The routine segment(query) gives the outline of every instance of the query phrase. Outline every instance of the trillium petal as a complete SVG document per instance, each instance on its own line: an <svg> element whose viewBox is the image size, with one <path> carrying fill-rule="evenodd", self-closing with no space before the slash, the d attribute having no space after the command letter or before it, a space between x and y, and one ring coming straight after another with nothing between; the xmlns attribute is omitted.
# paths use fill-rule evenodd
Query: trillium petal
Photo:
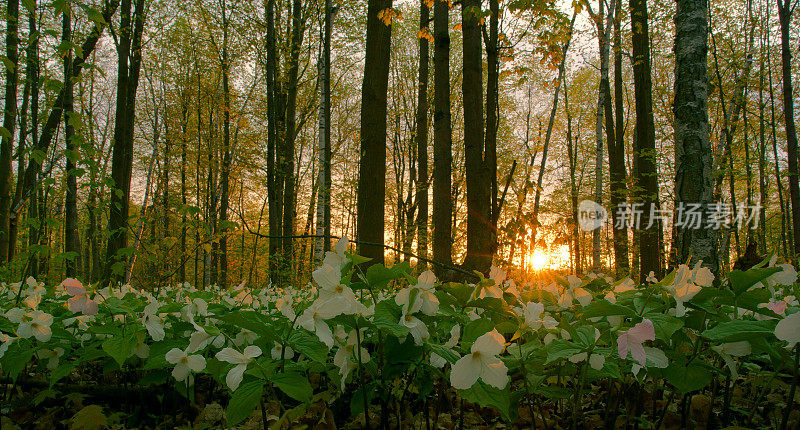
<svg viewBox="0 0 800 430"><path fill-rule="evenodd" d="M495 329L479 337L475 341L472 347L472 352L479 351L483 354L493 356L500 354L503 351L505 340L501 334Z"/></svg>
<svg viewBox="0 0 800 430"><path fill-rule="evenodd" d="M498 357L487 357L483 362L481 374L481 379L486 383L499 389L504 389L508 383L509 379L507 372L508 370L504 363Z"/></svg>
<svg viewBox="0 0 800 430"><path fill-rule="evenodd" d="M173 369L172 376L178 381L185 381L189 374L189 369L186 363L179 362Z"/></svg>
<svg viewBox="0 0 800 430"><path fill-rule="evenodd" d="M247 358L241 353L232 348L228 347L221 350L215 355L216 359L233 364L242 364L247 362Z"/></svg>
<svg viewBox="0 0 800 430"><path fill-rule="evenodd" d="M231 391L235 391L237 389L243 378L243 375L246 369L246 364L238 364L229 371L226 377L226 385L229 387Z"/></svg>
<svg viewBox="0 0 800 430"><path fill-rule="evenodd" d="M452 368L450 377L451 385L457 389L469 389L475 384L480 376L481 370L481 366L479 362L473 358L473 354L468 354L457 361Z"/></svg>
<svg viewBox="0 0 800 430"><path fill-rule="evenodd" d="M165 358L168 363L174 364L178 363L186 354L184 351L178 348L173 348L165 354Z"/></svg>
<svg viewBox="0 0 800 430"><path fill-rule="evenodd" d="M254 345L250 345L243 349L243 354L246 358L251 359L258 357L262 355L262 351L259 347Z"/></svg>
<svg viewBox="0 0 800 430"><path fill-rule="evenodd" d="M796 343L800 342L800 312L797 312L782 319L775 327L775 334L778 339L788 342L788 347L793 347Z"/></svg>
<svg viewBox="0 0 800 430"><path fill-rule="evenodd" d="M187 364L190 369L196 372L202 371L206 366L206 361L204 357L200 355L191 355L187 357Z"/></svg>

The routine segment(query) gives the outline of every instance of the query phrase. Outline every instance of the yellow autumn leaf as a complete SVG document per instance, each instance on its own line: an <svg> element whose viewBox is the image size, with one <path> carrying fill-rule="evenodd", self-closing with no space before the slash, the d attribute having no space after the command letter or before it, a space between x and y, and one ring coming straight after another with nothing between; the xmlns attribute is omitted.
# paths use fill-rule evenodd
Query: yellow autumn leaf
<svg viewBox="0 0 800 430"><path fill-rule="evenodd" d="M428 27L421 29L417 34L417 38L419 39L424 38L433 43L434 39Z"/></svg>
<svg viewBox="0 0 800 430"><path fill-rule="evenodd" d="M107 417L103 414L101 406L95 405L89 405L77 412L70 420L70 430L99 430L107 427Z"/></svg>
<svg viewBox="0 0 800 430"><path fill-rule="evenodd" d="M453 30L457 31L461 30L462 26L460 23L453 25Z"/></svg>

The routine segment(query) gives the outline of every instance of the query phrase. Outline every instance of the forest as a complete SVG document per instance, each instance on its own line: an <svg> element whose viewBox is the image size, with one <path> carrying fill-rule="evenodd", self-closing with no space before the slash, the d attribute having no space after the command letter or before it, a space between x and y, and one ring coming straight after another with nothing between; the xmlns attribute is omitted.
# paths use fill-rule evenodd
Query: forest
<svg viewBox="0 0 800 430"><path fill-rule="evenodd" d="M0 7L3 115L0 131L0 425L9 428L203 428L324 429L605 428L622 429L800 428L800 288L796 271L800 254L800 174L795 106L800 48L797 0L605 0L5 0Z"/></svg>

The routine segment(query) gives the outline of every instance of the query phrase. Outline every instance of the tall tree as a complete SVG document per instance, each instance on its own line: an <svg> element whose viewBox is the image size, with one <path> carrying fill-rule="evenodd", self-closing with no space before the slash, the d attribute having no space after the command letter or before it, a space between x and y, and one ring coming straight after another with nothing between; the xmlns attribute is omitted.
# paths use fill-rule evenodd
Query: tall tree
<svg viewBox="0 0 800 430"><path fill-rule="evenodd" d="M497 140L499 121L499 71L500 67L499 46L499 0L489 0L489 28L488 35L484 32L487 62L486 117L484 150L486 167L489 172L490 198L490 205L491 235L490 242L492 254L496 251L497 235L497 223L499 216L497 165Z"/></svg>
<svg viewBox="0 0 800 430"><path fill-rule="evenodd" d="M65 96L63 108L66 149L66 183L65 206L64 241L65 251L68 255L66 261L66 277L77 277L78 270L81 266L80 247L78 233L77 182L76 162L79 155L75 142L75 131L73 117L74 83L72 77L72 56L73 51L71 47L71 19L72 9L69 3L66 3L63 11L62 30L62 43L66 50L63 63Z"/></svg>
<svg viewBox="0 0 800 430"><path fill-rule="evenodd" d="M491 248L490 197L491 188L488 164L484 157L483 97L482 68L481 14L480 0L464 0L462 4L463 60L462 97L464 109L464 134L467 213L467 248L464 267L486 273L490 269L492 254Z"/></svg>
<svg viewBox="0 0 800 430"><path fill-rule="evenodd" d="M432 38L429 26L430 9L425 0L420 0L419 66L418 73L418 85L416 118L417 128L416 139L418 163L416 175L417 179L416 199L418 210L416 223L417 229L417 255L427 259L428 253L428 191L429 187L428 174L428 91L429 69L429 38ZM427 264L424 260L419 260L418 267L421 271L425 269Z"/></svg>
<svg viewBox="0 0 800 430"><path fill-rule="evenodd" d="M227 288L228 276L228 236L227 227L229 204L231 162L230 127L231 95L229 82L230 68L229 41L229 31L230 19L227 9L227 0L222 0L222 50L221 54L223 102L223 158L222 162L220 192L220 212L219 219L221 227L221 235L219 243L220 251L219 256L220 260L219 285L223 288Z"/></svg>
<svg viewBox="0 0 800 430"><path fill-rule="evenodd" d="M5 93L2 135L0 139L0 264L6 263L9 252L9 212L11 204L11 163L17 113L18 55L18 43L19 37L18 32L19 0L9 0L7 4L6 60Z"/></svg>
<svg viewBox="0 0 800 430"><path fill-rule="evenodd" d="M651 210L657 209L658 189L655 142L655 133L652 96L652 88L647 0L630 0L629 5L631 13L632 43L634 83L635 114L636 118L634 156L636 186L635 202L642 204L642 214L638 228L639 234L640 281L644 282L651 270L657 276L661 275L660 250L661 224L656 218L651 221Z"/></svg>
<svg viewBox="0 0 800 430"><path fill-rule="evenodd" d="M445 0L434 0L434 112L433 116L434 126L434 141L433 192L432 197L433 257L435 261L444 264L452 264L452 234L451 221L453 209L452 186L452 142L450 73L449 1ZM437 276L442 277L443 273L440 266L436 266Z"/></svg>
<svg viewBox="0 0 800 430"><path fill-rule="evenodd" d="M357 197L357 238L359 242L359 254L372 259L370 264L382 264L384 260L384 242L386 178L386 122L391 33L391 22L395 12L391 8L393 0L369 0L367 11L366 53L361 98L361 123L359 175Z"/></svg>
<svg viewBox="0 0 800 430"><path fill-rule="evenodd" d="M133 151L135 107L135 102L141 64L142 45L141 41L146 12L144 0L136 0L135 9L132 9L132 0L122 0L120 26L118 31L119 43L117 52L118 56L117 98L113 142L112 169L111 177L114 185L109 207L110 214L108 226L109 238L107 243L106 262L103 276L105 280L120 280L126 271L126 263L123 250L127 245L128 218Z"/></svg>
<svg viewBox="0 0 800 430"><path fill-rule="evenodd" d="M609 164L609 176L610 200L612 211L614 246L615 265L619 277L627 275L630 270L628 251L628 229L622 227L618 221L619 215L616 208L627 203L627 176L625 162L625 145L623 80L622 75L622 43L621 38L622 0L617 0L614 21L614 122L612 127L609 122L611 115L611 97L609 88L605 99L606 107L607 141Z"/></svg>
<svg viewBox="0 0 800 430"><path fill-rule="evenodd" d="M800 173L798 171L798 144L796 128L794 117L794 106L791 67L790 29L791 17L794 7L790 0L778 0L778 11L780 24L781 36L782 82L785 127L787 143L789 188L791 207L792 230L794 239L792 255L800 254Z"/></svg>
<svg viewBox="0 0 800 430"><path fill-rule="evenodd" d="M676 29L674 51L676 59L675 70L675 97L673 107L676 144L676 166L675 193L678 204L699 204L704 215L702 226L696 229L681 223L677 227L678 261L685 261L691 256L693 263L701 260L715 275L719 270L717 247L717 229L706 222L714 204L713 160L709 131L707 101L708 97L707 53L708 19L708 0L677 0L677 8L674 20Z"/></svg>
<svg viewBox="0 0 800 430"><path fill-rule="evenodd" d="M290 47L289 60L287 66L288 80L286 114L286 129L284 141L285 150L284 155L284 187L283 218L282 225L284 238L282 242L283 258L287 265L293 260L292 236L294 232L295 190L294 164L295 156L295 139L298 134L296 116L297 98L299 79L299 60L304 30L304 23L302 17L302 4L300 0L292 0L292 33Z"/></svg>
<svg viewBox="0 0 800 430"><path fill-rule="evenodd" d="M331 38L333 18L333 8L331 0L325 0L324 25L322 40L322 54L319 63L319 78L320 96L319 115L318 156L319 160L317 184L316 221L316 237L314 249L314 256L315 264L319 264L323 261L324 253L330 248L331 222L330 199L332 186L331 173L331 95L330 91L331 57Z"/></svg>

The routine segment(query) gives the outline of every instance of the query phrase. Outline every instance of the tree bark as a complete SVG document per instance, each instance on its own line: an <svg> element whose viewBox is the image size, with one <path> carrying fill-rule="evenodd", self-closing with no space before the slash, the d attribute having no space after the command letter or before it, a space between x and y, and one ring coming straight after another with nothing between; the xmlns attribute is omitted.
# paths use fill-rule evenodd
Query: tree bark
<svg viewBox="0 0 800 430"><path fill-rule="evenodd" d="M283 215L282 225L284 238L282 242L283 257L287 276L292 273L291 264L293 257L293 245L291 237L294 233L295 201L295 180L294 176L295 164L295 139L299 130L297 130L296 112L299 69L299 59L305 23L302 18L302 4L300 0L292 0L292 33L289 64L287 72L289 76L287 92L285 150L285 165Z"/></svg>
<svg viewBox="0 0 800 430"><path fill-rule="evenodd" d="M127 245L128 218L134 135L135 101L141 63L141 39L145 17L144 0L136 0L135 9L132 13L131 0L122 0L121 23L119 31L117 97L113 143L112 168L112 180L114 184L109 208L110 212L108 227L109 235L103 279L107 281L123 280L127 269L125 253L121 252Z"/></svg>
<svg viewBox="0 0 800 430"><path fill-rule="evenodd" d="M331 116L330 105L331 101L330 86L331 60L331 38L333 17L332 0L325 0L324 30L322 40L322 56L319 67L320 94L318 148L319 166L317 183L316 236L314 251L314 259L316 266L322 263L325 252L330 249L330 226L331 222L330 209L330 197L332 188L331 173L331 128L330 124Z"/></svg>
<svg viewBox="0 0 800 430"><path fill-rule="evenodd" d="M790 27L792 4L791 0L778 0L778 7L781 35L782 82L784 113L787 143L789 191L790 195L793 241L792 256L800 255L800 178L798 171L798 144L794 114L794 105L791 69Z"/></svg>
<svg viewBox="0 0 800 430"><path fill-rule="evenodd" d="M76 163L79 153L74 141L75 135L75 130L72 122L74 98L74 83L72 77L72 49L68 48L64 56L64 83L65 93L63 109L66 150L66 188L65 199L64 250L68 255L65 262L67 277L76 277L81 266L81 253L78 232L77 183ZM67 47L71 42L71 17L72 9L68 3L63 13L62 34L62 41Z"/></svg>
<svg viewBox="0 0 800 430"><path fill-rule="evenodd" d="M430 10L425 0L420 0L420 31L424 33L419 38L419 55L418 86L416 120L417 126L416 140L417 150L417 179L416 200L418 208L416 224L417 228L417 255L424 258L428 258L428 223L429 219L428 200L429 179L428 174L428 91L429 69L429 42L428 37L432 37L429 27L430 16ZM419 271L424 271L427 267L427 263L423 260L418 260L417 267Z"/></svg>
<svg viewBox="0 0 800 430"><path fill-rule="evenodd" d="M231 107L229 82L230 64L228 49L229 18L227 14L227 2L223 0L222 5L223 38L222 47L222 79L224 108L223 113L223 156L221 172L221 187L220 212L219 219L221 227L220 231L221 235L219 245L220 249L219 254L220 261L219 284L223 289L227 288L228 282L228 229L226 224L228 220L229 198L230 189L229 181L231 166L230 127L230 115Z"/></svg>
<svg viewBox="0 0 800 430"><path fill-rule="evenodd" d="M452 264L452 247L453 243L451 223L453 202L452 193L452 140L450 78L450 56L449 11L448 2L443 0L435 0L434 6L434 147L432 205L433 203L432 220L433 260L445 264ZM444 271L437 265L434 269L438 277L442 278Z"/></svg>
<svg viewBox="0 0 800 430"><path fill-rule="evenodd" d="M485 163L489 173L490 197L490 204L489 211L491 223L490 236L490 249L493 257L497 250L497 225L499 217L497 165L497 140L499 121L499 70L500 66L498 41L499 35L499 0L490 0L489 33L486 42L487 73L486 108L486 127L484 147Z"/></svg>
<svg viewBox="0 0 800 430"><path fill-rule="evenodd" d="M709 131L707 102L708 96L708 82L707 65L708 5L707 0L677 0L677 11L674 19L676 31L674 49L676 59L675 72L675 97L673 108L676 143L676 172L675 191L677 203L700 204L703 215L701 228L694 228L681 224L677 226L677 253L679 262L684 262L691 256L692 265L701 260L716 276L719 272L717 228L707 222L714 203L713 160Z"/></svg>
<svg viewBox="0 0 800 430"><path fill-rule="evenodd" d="M462 96L464 111L464 147L467 212L467 249L464 264L465 268L485 273L490 269L492 255L491 246L490 196L491 190L489 166L484 157L483 99L481 32L480 26L481 10L479 0L464 0L462 4L463 60Z"/></svg>
<svg viewBox="0 0 800 430"><path fill-rule="evenodd" d="M6 65L4 110L2 136L0 140L0 264L5 264L9 254L9 215L11 204L11 162L15 131L15 125L17 113L17 95L18 73L18 36L19 0L9 0L7 4L6 58L10 66Z"/></svg>
<svg viewBox="0 0 800 430"><path fill-rule="evenodd" d="M369 0L367 14L366 55L362 88L360 154L358 189L357 196L357 237L359 242L359 254L372 259L368 264L382 264L384 260L385 193L386 175L386 117L391 35L391 14L387 20L387 14L393 13L391 0Z"/></svg>
<svg viewBox="0 0 800 430"><path fill-rule="evenodd" d="M659 238L662 233L660 221L654 220L651 227L650 210L657 208L658 192L654 123L653 111L647 0L630 0L632 32L634 84L636 119L636 143L633 155L637 166L635 202L642 204L641 224L638 229L640 235L639 248L640 268L639 272L640 282L644 283L650 271L660 278L661 270Z"/></svg>
<svg viewBox="0 0 800 430"><path fill-rule="evenodd" d="M627 276L630 271L630 266L628 252L629 246L628 229L618 227L618 216L616 208L627 203L627 176L625 162L625 152L624 105L622 69L622 48L620 27L622 16L622 0L617 0L614 21L614 106L615 122L612 142L610 134L607 139L609 163L609 181L611 210L614 229L614 249L617 277ZM611 117L610 107L611 99L609 89L606 99L606 114Z"/></svg>

